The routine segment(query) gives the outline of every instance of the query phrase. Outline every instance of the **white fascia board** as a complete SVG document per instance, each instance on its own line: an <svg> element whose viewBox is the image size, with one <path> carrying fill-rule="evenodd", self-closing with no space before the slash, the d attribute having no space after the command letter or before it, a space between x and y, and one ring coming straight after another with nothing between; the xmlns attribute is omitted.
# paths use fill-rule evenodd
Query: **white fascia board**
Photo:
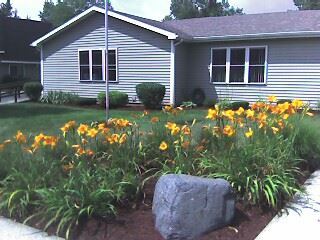
<svg viewBox="0 0 320 240"><path fill-rule="evenodd" d="M0 54L4 54L6 52L4 51L0 51Z"/></svg>
<svg viewBox="0 0 320 240"><path fill-rule="evenodd" d="M142 22L131 18L120 14L115 12L109 11L109 13L108 15L115 18L132 24L146 29L160 34L168 37L169 40L173 40L177 39L178 36L174 33L158 28L148 24Z"/></svg>
<svg viewBox="0 0 320 240"><path fill-rule="evenodd" d="M198 42L205 41L227 41L242 40L246 40L267 39L288 38L294 38L315 37L320 37L320 31L300 31L298 32L283 32L265 33L251 34L233 35L229 35L202 37L194 37L189 41L200 41Z"/></svg>
<svg viewBox="0 0 320 240"><path fill-rule="evenodd" d="M31 46L35 47L42 43L44 41L64 30L81 20L81 19L91 15L92 13L97 12L104 14L105 14L105 10L101 8L97 7L94 6L68 21L64 24L50 32L45 35L32 43ZM158 28L142 22L123 15L110 11L109 11L108 15L115 18L132 24L146 29L160 34L168 37L169 40L172 40L177 39L178 36L174 33Z"/></svg>

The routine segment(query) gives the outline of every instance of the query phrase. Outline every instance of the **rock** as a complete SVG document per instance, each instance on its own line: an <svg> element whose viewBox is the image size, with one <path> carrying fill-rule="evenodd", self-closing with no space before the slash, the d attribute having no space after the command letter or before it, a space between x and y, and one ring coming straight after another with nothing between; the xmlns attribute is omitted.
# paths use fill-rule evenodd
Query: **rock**
<svg viewBox="0 0 320 240"><path fill-rule="evenodd" d="M228 225L232 220L234 216L235 206L235 201L231 186L227 181L220 179L209 179L184 175L178 175L170 174L160 178L156 185L152 210L155 216L156 228L166 240L184 240L195 239L206 233Z"/></svg>

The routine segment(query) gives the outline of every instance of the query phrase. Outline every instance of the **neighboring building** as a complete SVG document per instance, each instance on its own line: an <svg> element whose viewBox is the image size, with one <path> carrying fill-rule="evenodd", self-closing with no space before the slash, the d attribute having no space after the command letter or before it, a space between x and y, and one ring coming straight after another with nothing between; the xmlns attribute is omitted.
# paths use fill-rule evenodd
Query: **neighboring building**
<svg viewBox="0 0 320 240"><path fill-rule="evenodd" d="M109 12L109 40L110 90L119 90L129 94L130 102L138 101L135 90L136 84L146 82L157 82L165 85L167 89L165 103L177 104L190 98L194 89L202 88L208 98L255 101L270 95L276 95L281 99L299 98L315 106L320 99L320 11L291 11L284 13L274 13L201 18L160 22L117 12ZM32 46L37 46L42 51L42 80L45 91L58 90L73 92L85 97L96 97L98 93L105 91L104 74L104 9L93 7L34 42Z"/></svg>
<svg viewBox="0 0 320 240"><path fill-rule="evenodd" d="M0 17L0 81L3 76L10 75L13 77L20 79L24 78L28 78L32 80L40 80L40 53L30 45L33 41L47 33L52 29L51 25L41 22L31 20L12 18L8 18Z"/></svg>

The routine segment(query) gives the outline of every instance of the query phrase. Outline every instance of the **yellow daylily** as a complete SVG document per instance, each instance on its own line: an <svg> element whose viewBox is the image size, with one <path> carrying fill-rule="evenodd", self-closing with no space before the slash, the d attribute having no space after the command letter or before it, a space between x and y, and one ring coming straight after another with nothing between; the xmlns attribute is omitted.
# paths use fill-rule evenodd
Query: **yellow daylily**
<svg viewBox="0 0 320 240"><path fill-rule="evenodd" d="M245 134L245 135L247 138L251 138L252 137L254 133L252 129L250 127L249 129Z"/></svg>
<svg viewBox="0 0 320 240"><path fill-rule="evenodd" d="M162 141L159 147L160 150L162 151L166 151L168 148L168 144L164 141Z"/></svg>
<svg viewBox="0 0 320 240"><path fill-rule="evenodd" d="M275 96L269 96L268 99L268 101L272 103L277 102L277 97Z"/></svg>
<svg viewBox="0 0 320 240"><path fill-rule="evenodd" d="M18 131L15 137L16 141L21 144L27 143L26 142L27 140L25 135L20 131Z"/></svg>

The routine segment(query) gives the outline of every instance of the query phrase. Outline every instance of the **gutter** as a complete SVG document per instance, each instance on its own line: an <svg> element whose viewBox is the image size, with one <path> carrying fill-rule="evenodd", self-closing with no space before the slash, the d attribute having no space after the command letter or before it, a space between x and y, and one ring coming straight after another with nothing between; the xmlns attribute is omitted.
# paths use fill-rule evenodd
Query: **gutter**
<svg viewBox="0 0 320 240"><path fill-rule="evenodd" d="M183 43L184 41L184 39L181 39L173 45L176 47Z"/></svg>
<svg viewBox="0 0 320 240"><path fill-rule="evenodd" d="M253 34L233 35L216 36L204 37L193 37L192 39L186 40L184 41L189 42L197 42L218 41L228 41L245 40L249 40L270 39L274 39L295 38L299 38L316 37L320 37L320 31L305 31L301 32L288 32L268 33Z"/></svg>

